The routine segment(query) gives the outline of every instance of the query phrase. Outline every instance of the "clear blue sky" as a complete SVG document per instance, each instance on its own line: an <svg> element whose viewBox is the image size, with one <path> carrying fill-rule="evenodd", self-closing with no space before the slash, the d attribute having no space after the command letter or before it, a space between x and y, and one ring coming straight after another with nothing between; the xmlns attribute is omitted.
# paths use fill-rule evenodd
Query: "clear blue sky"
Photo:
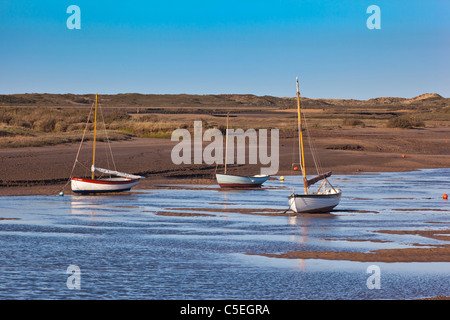
<svg viewBox="0 0 450 320"><path fill-rule="evenodd" d="M279 1L214 1L122 1L64 0L0 0L0 93L98 93L108 94L133 92L154 94L179 93L200 94L245 93L260 95L295 96L295 77L299 76L303 96L314 98L345 98L366 99L383 96L411 97L428 92L435 92L449 98L450 88L450 0L425 0ZM381 10L381 30L369 30L366 25L368 5L377 4ZM69 30L66 25L68 5L79 5L81 12L81 30Z"/></svg>

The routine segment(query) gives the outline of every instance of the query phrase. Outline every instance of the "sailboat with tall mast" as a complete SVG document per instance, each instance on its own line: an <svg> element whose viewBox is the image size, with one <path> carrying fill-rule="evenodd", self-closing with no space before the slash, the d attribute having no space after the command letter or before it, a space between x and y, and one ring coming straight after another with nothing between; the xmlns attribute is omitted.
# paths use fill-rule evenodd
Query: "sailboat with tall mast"
<svg viewBox="0 0 450 320"><path fill-rule="evenodd" d="M332 175L332 172L320 173L315 177L307 180L306 172L304 152L302 126L302 122L300 102L300 95L298 79L296 77L297 93L298 121L299 143L299 158L303 179L304 194L296 194L295 191L288 197L290 209L297 213L322 213L330 211L339 204L341 197L341 192L339 189L335 189L327 179ZM311 193L308 187L320 181L322 181L317 191Z"/></svg>
<svg viewBox="0 0 450 320"><path fill-rule="evenodd" d="M224 174L216 174L216 179L218 183L221 188L256 188L261 187L261 185L271 177L268 175L261 175L247 176L233 175L227 174L228 136L229 114L227 112L227 123L226 136L225 151L225 155Z"/></svg>
<svg viewBox="0 0 450 320"><path fill-rule="evenodd" d="M97 112L97 105L98 95L97 93L95 99L94 130L91 172L91 178L71 177L71 188L74 193L103 193L127 191L138 184L143 177L141 176L125 173L107 169L101 168L95 166L96 154ZM110 176L105 178L101 177L95 177L95 171L108 175ZM84 137L81 141L74 167L77 162L78 156Z"/></svg>

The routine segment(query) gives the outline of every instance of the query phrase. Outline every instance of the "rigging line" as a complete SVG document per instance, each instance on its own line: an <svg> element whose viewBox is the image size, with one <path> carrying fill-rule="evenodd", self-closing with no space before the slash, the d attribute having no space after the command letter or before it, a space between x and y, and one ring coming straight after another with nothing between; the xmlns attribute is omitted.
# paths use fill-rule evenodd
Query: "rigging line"
<svg viewBox="0 0 450 320"><path fill-rule="evenodd" d="M311 136L311 132L309 129L308 134L309 132L308 139L313 157L318 175L322 173L323 171L321 163L320 158L318 155L317 148L314 141Z"/></svg>
<svg viewBox="0 0 450 320"><path fill-rule="evenodd" d="M103 111L100 105L100 103L98 106L100 113L103 125L103 126L105 133L107 145L108 145L108 141L109 142L106 130L106 125L104 120ZM105 144L104 149L105 149L106 163L108 168L110 167L109 162L109 160L107 147ZM111 178L111 175L110 176Z"/></svg>
<svg viewBox="0 0 450 320"><path fill-rule="evenodd" d="M307 181L306 175L305 160L304 151L303 136L302 132L301 115L300 92L299 88L298 77L296 78L297 94L297 103L298 115L299 143L299 148L301 148L301 160L300 158L301 163L303 179L303 182L305 194L308 194L308 189L306 181Z"/></svg>
<svg viewBox="0 0 450 320"><path fill-rule="evenodd" d="M302 158L303 151L301 147L301 142L302 128L300 124L300 122L298 122L298 138L299 162L300 167L302 171L302 173L305 169L303 167L302 160L301 156Z"/></svg>
<svg viewBox="0 0 450 320"><path fill-rule="evenodd" d="M309 142L311 152L318 176L321 172L321 168L320 161L318 157L316 148L313 141L311 137L311 132L308 126L308 124L305 117L304 118L305 124L307 128L308 134L308 144Z"/></svg>
<svg viewBox="0 0 450 320"><path fill-rule="evenodd" d="M323 170L320 158L318 155L318 153L317 148L315 144L314 139L311 139L311 144L314 151L315 157L317 162L318 170L318 175L322 173L323 171Z"/></svg>
<svg viewBox="0 0 450 320"><path fill-rule="evenodd" d="M92 104L86 123L82 138L79 146L75 160L73 165L72 170L68 179L66 183L61 189L61 191L68 185L71 180L72 176L73 178L73 173L77 163L81 163L78 160L79 155L80 153L81 147L83 143L87 129L92 111L94 105Z"/></svg>
<svg viewBox="0 0 450 320"><path fill-rule="evenodd" d="M226 132L225 149L225 160L224 169L224 173L225 175L227 170L227 166L228 148L228 134L229 116L229 111L227 114L227 120L226 124L227 124Z"/></svg>
<svg viewBox="0 0 450 320"><path fill-rule="evenodd" d="M81 147L85 138L86 133L88 126L91 114L92 114L93 105L92 104L90 111L90 112L88 116L82 138L78 149L75 161L71 172L70 177L71 178L77 162L80 163L78 160L79 155L80 153Z"/></svg>
<svg viewBox="0 0 450 320"><path fill-rule="evenodd" d="M291 182L293 193L295 193L295 187L296 179L295 172L293 172L293 167L295 158L298 150L297 149L296 142L294 138L292 141L292 151L291 162L291 166L290 171L293 176L292 182Z"/></svg>
<svg viewBox="0 0 450 320"><path fill-rule="evenodd" d="M117 171L116 166L113 155L110 143L109 138L106 127L106 122L104 120L102 107L99 105L103 123L108 147L109 147L109 151L111 156L112 164L113 162L114 171ZM108 166L109 166L109 162L108 161ZM108 158L106 159L108 160Z"/></svg>
<svg viewBox="0 0 450 320"><path fill-rule="evenodd" d="M319 171L321 171L317 174L321 174L323 171L323 169L320 158L318 155L318 150L316 146L316 144L314 140L315 139L311 139L311 141L316 157L318 165Z"/></svg>
<svg viewBox="0 0 450 320"><path fill-rule="evenodd" d="M85 168L86 170L90 171L89 165L85 165L85 164L77 160L76 162L81 166Z"/></svg>

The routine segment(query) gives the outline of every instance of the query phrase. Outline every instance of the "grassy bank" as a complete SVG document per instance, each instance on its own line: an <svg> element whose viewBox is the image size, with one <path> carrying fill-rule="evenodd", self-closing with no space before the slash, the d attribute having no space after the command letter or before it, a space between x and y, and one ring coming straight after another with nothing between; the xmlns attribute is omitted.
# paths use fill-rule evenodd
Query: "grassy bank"
<svg viewBox="0 0 450 320"><path fill-rule="evenodd" d="M150 138L170 138L174 129L183 128L193 131L194 121L202 121L203 129L216 128L224 132L226 127L226 113L231 112L230 128L280 129L280 136L294 136L297 126L296 98L261 97L250 95L160 95L119 94L101 96L99 105L102 111L98 117L99 140L106 139L105 127L111 140L129 139L133 137ZM87 121L94 95L85 95L24 94L20 95L0 95L0 148L50 145L80 141ZM378 98L366 100L340 99L315 99L301 98L302 108L309 128L328 130L338 128L347 128L362 127L403 129L450 126L450 99L434 94L425 94L411 99L401 98ZM91 114L86 140L92 139L93 117Z"/></svg>

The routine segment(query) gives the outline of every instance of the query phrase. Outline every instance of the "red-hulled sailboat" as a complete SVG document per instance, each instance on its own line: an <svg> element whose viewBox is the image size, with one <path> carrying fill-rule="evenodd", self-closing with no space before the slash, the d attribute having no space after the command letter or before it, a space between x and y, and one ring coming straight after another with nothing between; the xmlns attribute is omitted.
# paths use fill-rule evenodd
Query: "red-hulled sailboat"
<svg viewBox="0 0 450 320"><path fill-rule="evenodd" d="M92 193L99 193L118 192L127 191L138 184L143 177L141 176L125 173L107 169L99 168L95 166L96 131L97 121L97 102L98 96L96 93L95 104L94 127L93 150L93 158L91 168L91 178L81 177L71 177L71 188L74 193L81 193L85 194ZM95 177L95 171L105 174L109 174L109 177ZM83 138L81 142L83 144ZM77 160L75 162L76 165Z"/></svg>

